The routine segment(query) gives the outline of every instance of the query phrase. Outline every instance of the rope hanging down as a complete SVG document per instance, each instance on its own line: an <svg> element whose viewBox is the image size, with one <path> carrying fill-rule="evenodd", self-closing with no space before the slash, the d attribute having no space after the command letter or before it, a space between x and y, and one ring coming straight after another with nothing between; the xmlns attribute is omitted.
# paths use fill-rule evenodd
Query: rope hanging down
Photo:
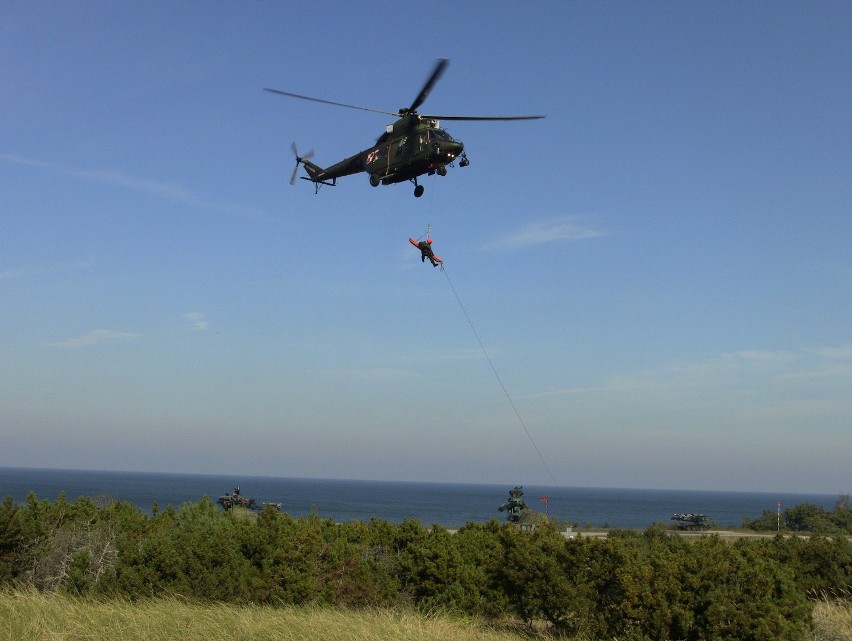
<svg viewBox="0 0 852 641"><path fill-rule="evenodd" d="M444 274L451 289L484 355L519 422L536 452L553 485L557 485L555 478L547 464L543 456L521 416L514 402L502 381L479 336L454 286L442 263L441 270Z"/></svg>

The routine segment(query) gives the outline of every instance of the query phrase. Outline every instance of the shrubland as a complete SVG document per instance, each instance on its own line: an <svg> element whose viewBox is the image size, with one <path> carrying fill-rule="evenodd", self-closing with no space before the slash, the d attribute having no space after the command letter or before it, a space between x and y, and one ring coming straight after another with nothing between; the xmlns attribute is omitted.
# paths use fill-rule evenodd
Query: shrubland
<svg viewBox="0 0 852 641"><path fill-rule="evenodd" d="M267 509L257 515L222 511L208 499L146 515L128 503L116 502L98 508L90 499L44 501L31 494L23 505L6 499L0 507L0 587L9 593L81 598L93 602L150 605L152 598L164 596L208 608L234 607L253 612L296 607L351 612L440 612L487 621L510 621L580 639L707 639L790 640L807 638L815 609L827 600L813 596L844 594L852 584L852 545L846 537L742 539L731 544L712 534L691 542L656 526L642 532L614 530L605 538L566 539L546 524L531 534L497 522L469 523L454 533L410 519L398 524L377 520L335 523L315 515L298 519Z"/></svg>
<svg viewBox="0 0 852 641"><path fill-rule="evenodd" d="M845 494L839 496L833 509L827 510L820 505L809 503L803 503L786 509L782 512L774 512L770 510L764 510L762 514L755 519L743 518L742 527L762 532L780 532L800 533L805 532L825 536L847 536L852 535L852 512L849 495Z"/></svg>

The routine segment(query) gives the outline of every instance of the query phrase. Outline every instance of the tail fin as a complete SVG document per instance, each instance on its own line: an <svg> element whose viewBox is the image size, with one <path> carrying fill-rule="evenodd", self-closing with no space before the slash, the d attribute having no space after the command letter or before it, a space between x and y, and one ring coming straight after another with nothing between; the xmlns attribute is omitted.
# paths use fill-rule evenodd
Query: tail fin
<svg viewBox="0 0 852 641"><path fill-rule="evenodd" d="M296 163L291 180L291 184L294 182L299 165L303 165L308 175L305 179L314 182L316 186L323 185L335 185L337 178L365 171L362 161L363 153L356 154L328 167L323 168L309 161L313 154L313 150L304 156L299 155L294 143L292 149L296 158Z"/></svg>
<svg viewBox="0 0 852 641"><path fill-rule="evenodd" d="M324 169L313 163L305 159L299 159L304 166L311 180L315 182L319 182L323 180Z"/></svg>

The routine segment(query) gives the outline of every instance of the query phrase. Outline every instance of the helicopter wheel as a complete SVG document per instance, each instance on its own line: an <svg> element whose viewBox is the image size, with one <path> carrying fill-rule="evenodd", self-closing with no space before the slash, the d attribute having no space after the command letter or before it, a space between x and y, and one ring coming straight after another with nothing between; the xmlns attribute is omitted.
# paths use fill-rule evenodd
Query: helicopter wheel
<svg viewBox="0 0 852 641"><path fill-rule="evenodd" d="M370 175L369 181L371 186L376 187L380 184L380 179L378 175Z"/></svg>
<svg viewBox="0 0 852 641"><path fill-rule="evenodd" d="M424 192L425 189L423 185L417 185L415 188L414 192L414 196L418 198L421 197Z"/></svg>
<svg viewBox="0 0 852 641"><path fill-rule="evenodd" d="M446 176L447 174L447 170L445 166L442 166L437 169L437 174L440 176Z"/></svg>

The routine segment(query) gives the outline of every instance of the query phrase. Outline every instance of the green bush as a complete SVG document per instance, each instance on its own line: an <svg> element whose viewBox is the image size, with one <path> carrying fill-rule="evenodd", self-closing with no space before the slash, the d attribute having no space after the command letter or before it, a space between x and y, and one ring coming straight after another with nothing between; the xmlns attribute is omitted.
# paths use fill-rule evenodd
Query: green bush
<svg viewBox="0 0 852 641"><path fill-rule="evenodd" d="M849 506L849 499L847 495L842 495L838 500L836 505L831 511L827 511L821 506L809 503L799 504L793 507L785 509L780 516L780 525L783 530L795 532L808 532L821 535L845 534L852 535L852 510ZM764 510L761 516L753 520L743 518L743 527L757 531L776 531L779 526L779 513L768 510Z"/></svg>
<svg viewBox="0 0 852 641"><path fill-rule="evenodd" d="M453 535L439 525L427 528L413 518L397 525L376 519L339 524L314 516L296 519L268 508L259 514L223 511L207 499L146 515L127 503L117 502L97 508L90 499L45 501L31 495L22 506L6 499L0 507L0 582L74 594L111 596L134 600L166 593L206 602L387 607L405 606L491 617L512 616L529 623L545 621L558 631L592 638L774 641L802 639L811 614L807 596L842 591L852 584L852 546L845 537L776 538L728 543L713 535L690 541L656 526L642 533L614 529L607 538L564 539L551 525L541 524L532 534L493 520L483 524L469 523ZM813 524L820 514L808 508L795 511L793 522Z"/></svg>
<svg viewBox="0 0 852 641"><path fill-rule="evenodd" d="M793 572L746 540L742 545L730 545L713 536L690 543L650 529L644 536L634 532L613 532L607 539L589 538L560 542L549 536L528 536L506 529L501 537L505 561L499 571L502 586L515 613L524 620L546 619L559 628L597 638L641 639L749 639L753 641L801 640L811 611L803 590L795 585Z"/></svg>

